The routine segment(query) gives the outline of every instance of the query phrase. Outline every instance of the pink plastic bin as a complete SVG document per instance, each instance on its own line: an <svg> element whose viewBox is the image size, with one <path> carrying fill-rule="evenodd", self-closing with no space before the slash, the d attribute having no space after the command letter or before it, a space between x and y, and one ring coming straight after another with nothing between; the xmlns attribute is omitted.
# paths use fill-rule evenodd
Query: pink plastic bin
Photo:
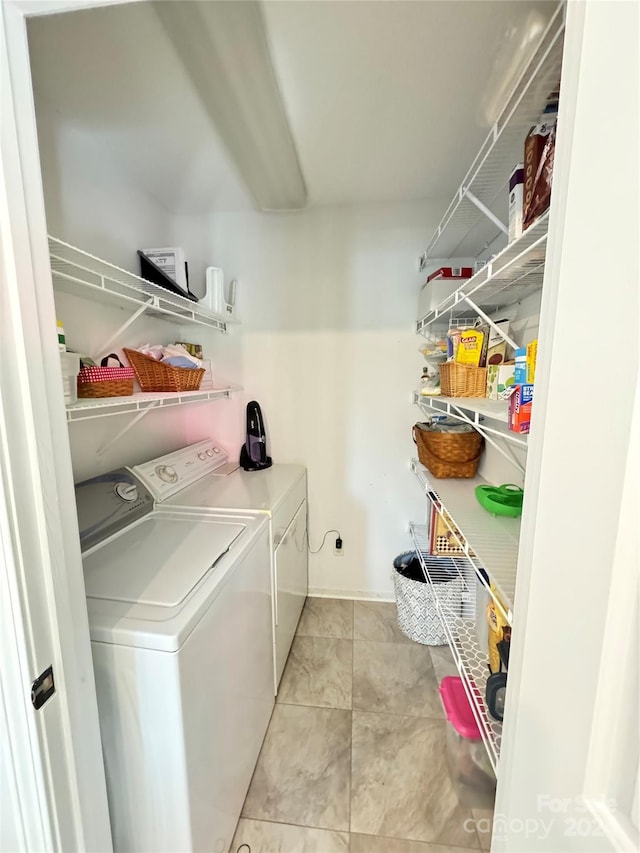
<svg viewBox="0 0 640 853"><path fill-rule="evenodd" d="M462 681L460 677L447 676L441 682L439 690L447 718L459 735L468 740L481 740L481 734L477 724Z"/></svg>
<svg viewBox="0 0 640 853"><path fill-rule="evenodd" d="M495 795L495 777L461 678L449 676L444 678L440 685L440 693L447 719L450 724L447 728L447 762L451 779L455 787L459 800L467 806L479 808L492 808Z"/></svg>

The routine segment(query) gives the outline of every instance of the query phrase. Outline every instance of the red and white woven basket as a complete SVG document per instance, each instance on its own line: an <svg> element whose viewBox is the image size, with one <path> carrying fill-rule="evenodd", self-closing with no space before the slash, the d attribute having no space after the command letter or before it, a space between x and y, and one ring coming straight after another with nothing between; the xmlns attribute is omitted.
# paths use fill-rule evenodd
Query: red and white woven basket
<svg viewBox="0 0 640 853"><path fill-rule="evenodd" d="M124 396L129 396L133 394L133 388L134 372L132 368L123 365L118 356L112 353L101 360L101 366L83 367L79 372L77 382L78 398L94 398ZM106 365L110 357L117 360L119 367L110 367Z"/></svg>

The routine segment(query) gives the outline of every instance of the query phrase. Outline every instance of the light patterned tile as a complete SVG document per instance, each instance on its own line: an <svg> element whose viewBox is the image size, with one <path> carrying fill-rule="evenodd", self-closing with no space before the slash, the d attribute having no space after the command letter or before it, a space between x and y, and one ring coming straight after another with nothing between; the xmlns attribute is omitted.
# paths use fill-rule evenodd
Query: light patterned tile
<svg viewBox="0 0 640 853"><path fill-rule="evenodd" d="M298 636L326 637L337 639L353 639L353 618L354 602L346 599L332 599L308 597L303 609L297 631Z"/></svg>
<svg viewBox="0 0 640 853"><path fill-rule="evenodd" d="M435 674L428 648L417 644L411 646L402 644L353 641L353 709L371 712L440 718L444 716Z"/></svg>
<svg viewBox="0 0 640 853"><path fill-rule="evenodd" d="M367 834L478 849L478 840L470 811L460 805L447 771L444 721L424 718L365 713L353 711L351 805L351 829L352 833Z"/></svg>
<svg viewBox="0 0 640 853"><path fill-rule="evenodd" d="M283 703L347 709L351 710L352 686L352 641L316 637L296 636L294 640L278 691L277 701Z"/></svg>
<svg viewBox="0 0 640 853"><path fill-rule="evenodd" d="M351 833L350 853L468 853L468 848L445 845L439 845L403 839L357 834Z"/></svg>
<svg viewBox="0 0 640 853"><path fill-rule="evenodd" d="M351 715L350 711L281 704L276 704L243 809L243 817L319 828L349 831L349 794Z"/></svg>
<svg viewBox="0 0 640 853"><path fill-rule="evenodd" d="M459 674L450 649L447 644L442 646L428 646L438 684L439 685L443 678L449 676L458 676Z"/></svg>
<svg viewBox="0 0 640 853"><path fill-rule="evenodd" d="M288 824L250 820L242 818L239 822L230 852L235 853L242 844L248 845L252 853L349 853L349 833L311 828ZM249 853L244 847L239 853Z"/></svg>
<svg viewBox="0 0 640 853"><path fill-rule="evenodd" d="M354 640L364 640L382 642L409 644L414 644L414 641L404 635L397 622L397 609L395 603L381 602L354 601Z"/></svg>
<svg viewBox="0 0 640 853"><path fill-rule="evenodd" d="M473 808L472 813L476 826L476 830L482 851L490 851L491 847L492 832L494 812L488 809L477 809Z"/></svg>

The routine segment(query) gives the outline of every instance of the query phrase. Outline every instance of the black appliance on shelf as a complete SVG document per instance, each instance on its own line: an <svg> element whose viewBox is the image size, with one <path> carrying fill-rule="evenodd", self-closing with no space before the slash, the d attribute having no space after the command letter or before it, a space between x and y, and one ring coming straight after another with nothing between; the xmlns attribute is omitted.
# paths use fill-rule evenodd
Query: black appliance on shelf
<svg viewBox="0 0 640 853"><path fill-rule="evenodd" d="M240 466L246 471L255 471L269 468L272 464L272 459L266 454L266 435L263 418L260 406L257 401L252 401L247 404L246 415L246 440L241 450L240 457Z"/></svg>

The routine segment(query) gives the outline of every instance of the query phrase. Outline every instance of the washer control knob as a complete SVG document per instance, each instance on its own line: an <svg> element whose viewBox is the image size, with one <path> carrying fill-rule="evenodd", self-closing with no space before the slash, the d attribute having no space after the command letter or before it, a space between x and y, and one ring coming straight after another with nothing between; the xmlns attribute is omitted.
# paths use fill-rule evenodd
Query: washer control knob
<svg viewBox="0 0 640 853"><path fill-rule="evenodd" d="M175 483L178 479L178 475L174 467L170 466L162 465L157 465L155 471L160 479L167 483Z"/></svg>
<svg viewBox="0 0 640 853"><path fill-rule="evenodd" d="M135 502L138 498L138 494L137 485L130 483L122 482L115 485L115 493L120 499L126 502Z"/></svg>
<svg viewBox="0 0 640 853"><path fill-rule="evenodd" d="M206 454L206 456L211 457L213 457L214 453L214 451L210 449L207 449Z"/></svg>
<svg viewBox="0 0 640 853"><path fill-rule="evenodd" d="M221 449L219 447L215 446L214 445L213 451L215 454L219 454L221 453Z"/></svg>
<svg viewBox="0 0 640 853"><path fill-rule="evenodd" d="M198 458L201 460L205 461L206 459L206 455L204 452L200 452L199 454L198 452ZM208 455L208 450L207 453Z"/></svg>

